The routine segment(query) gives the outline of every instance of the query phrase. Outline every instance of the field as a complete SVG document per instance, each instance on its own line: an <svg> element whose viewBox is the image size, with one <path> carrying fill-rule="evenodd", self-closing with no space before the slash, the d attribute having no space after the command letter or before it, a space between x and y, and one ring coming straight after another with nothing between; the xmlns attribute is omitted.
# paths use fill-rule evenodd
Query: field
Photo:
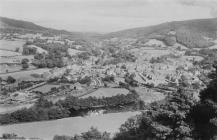
<svg viewBox="0 0 217 140"><path fill-rule="evenodd" d="M15 51L17 47L18 49L19 47L19 52L22 52L23 48L23 46L25 43L25 41L23 40L16 40L12 41L8 40L0 40L0 50L4 50L7 49L5 50Z"/></svg>
<svg viewBox="0 0 217 140"><path fill-rule="evenodd" d="M17 63L18 64L19 63L20 64L22 60L23 59L25 58L29 59L30 63L31 63L31 62L34 57L33 55L23 56L24 55L20 55L16 56L12 56L6 57L7 56L0 57L0 63L8 63L6 64L13 63ZM1 49L0 51L1 53Z"/></svg>
<svg viewBox="0 0 217 140"><path fill-rule="evenodd" d="M113 134L119 130L120 125L124 123L129 117L139 114L141 112L123 112L119 113L113 113L102 115L97 116L79 117L75 117L67 118L51 121L35 122L31 123L17 124L4 126L0 126L0 136L4 133L14 133L19 135L17 136L22 136L30 138L31 137L35 137L42 138L45 140L52 140L55 135L65 135L72 136L76 134L80 134L81 133L89 130L91 126L99 128L97 130L111 132L109 133Z"/></svg>
<svg viewBox="0 0 217 140"><path fill-rule="evenodd" d="M22 80L38 80L31 76L33 74L44 74L42 73L47 72L50 70L46 68L42 68L44 69L40 69L30 70L22 71L10 73L0 74L0 77L4 78L8 78L6 77L11 76L17 79Z"/></svg>
<svg viewBox="0 0 217 140"><path fill-rule="evenodd" d="M78 53L83 52L75 49L69 48L68 51L69 55L71 55L72 56L77 54Z"/></svg>
<svg viewBox="0 0 217 140"><path fill-rule="evenodd" d="M130 92L126 89L122 88L101 88L87 95L81 97L83 98L87 98L91 96L94 97L100 98L104 97L108 97L115 96L119 94L123 94L125 95L129 93Z"/></svg>
<svg viewBox="0 0 217 140"><path fill-rule="evenodd" d="M18 56L23 55L21 53L17 52L10 51L6 50L0 50L0 57L5 57L3 56L7 57L14 56Z"/></svg>
<svg viewBox="0 0 217 140"><path fill-rule="evenodd" d="M0 107L0 114L3 114L13 112L20 109L25 107L28 108L32 106L32 104L28 104L18 105L5 105L1 104Z"/></svg>
<svg viewBox="0 0 217 140"><path fill-rule="evenodd" d="M136 90L142 100L146 103L152 103L150 102L161 100L165 98L165 95L163 93L157 92L151 89L143 88L136 88Z"/></svg>
<svg viewBox="0 0 217 140"><path fill-rule="evenodd" d="M39 91L43 93L46 93L50 91L52 89L50 88L56 87L57 88L61 86L59 85L47 84L45 85L44 85L40 87L34 89L31 91Z"/></svg>
<svg viewBox="0 0 217 140"><path fill-rule="evenodd" d="M0 74L7 74L8 73L22 71L23 70L22 65L16 64L11 64L13 65L9 64L10 65L6 64L0 64ZM32 65L31 64L27 70L33 70L36 68Z"/></svg>
<svg viewBox="0 0 217 140"><path fill-rule="evenodd" d="M5 73L9 72L18 71L22 69L22 66L20 65L10 65L10 66L6 64L1 64L0 67L0 73Z"/></svg>

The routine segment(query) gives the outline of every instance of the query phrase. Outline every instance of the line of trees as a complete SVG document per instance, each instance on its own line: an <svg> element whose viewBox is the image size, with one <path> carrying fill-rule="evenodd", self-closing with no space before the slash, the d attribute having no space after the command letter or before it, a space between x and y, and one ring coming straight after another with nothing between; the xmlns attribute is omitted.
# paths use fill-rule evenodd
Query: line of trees
<svg viewBox="0 0 217 140"><path fill-rule="evenodd" d="M66 98L65 100L57 102L63 107L69 109L73 109L77 110L82 109L95 107L102 106L106 107L113 106L123 105L131 103L137 102L139 98L138 94L134 93L130 93L126 95L124 95L122 94L110 97L97 98L93 97L86 98L82 99L79 99L76 97L71 96Z"/></svg>
<svg viewBox="0 0 217 140"><path fill-rule="evenodd" d="M55 105L51 102L48 101L43 98L40 98L36 104L33 107L29 108L24 108L11 113L5 114L0 117L0 124L10 124L24 122L28 122L46 120L58 119L62 118L67 117L69 116L69 112L65 109L60 106Z"/></svg>
<svg viewBox="0 0 217 140"><path fill-rule="evenodd" d="M23 50L22 54L25 55L35 55L37 51L37 48L33 47L28 47L25 45L23 46Z"/></svg>
<svg viewBox="0 0 217 140"><path fill-rule="evenodd" d="M81 112L85 110L87 111L99 107L103 107L120 106L118 105L124 106L130 104L128 103L133 103L133 105L138 105L136 104L138 101L139 97L136 93L133 93L125 95L120 95L109 97L100 98L100 99L95 98L91 97L83 99L79 99L78 97L68 97L64 100L61 100L54 104L53 103L48 101L42 97L38 100L34 106L30 108L24 108L20 110L11 113L5 114L0 116L0 124L9 124L23 122L28 122L46 120L50 120L63 118L71 116L81 115L80 111Z"/></svg>
<svg viewBox="0 0 217 140"><path fill-rule="evenodd" d="M90 130L79 135L76 135L72 137L73 136L69 136L61 135L63 136L58 135L54 136L53 140L112 140L110 136L110 133L106 132L100 132L97 128L91 127Z"/></svg>

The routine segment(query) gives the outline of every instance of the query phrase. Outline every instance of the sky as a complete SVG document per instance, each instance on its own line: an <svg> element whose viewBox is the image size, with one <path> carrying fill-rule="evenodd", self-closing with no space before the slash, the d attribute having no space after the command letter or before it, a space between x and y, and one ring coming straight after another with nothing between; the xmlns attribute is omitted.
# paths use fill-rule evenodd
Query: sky
<svg viewBox="0 0 217 140"><path fill-rule="evenodd" d="M217 0L0 0L0 16L22 20L25 20L33 22L42 26L59 29L63 29L71 31L88 32L95 32L104 33L111 32L137 27L141 27L158 24L165 22L185 20L189 19L193 19L210 18L217 17Z"/></svg>

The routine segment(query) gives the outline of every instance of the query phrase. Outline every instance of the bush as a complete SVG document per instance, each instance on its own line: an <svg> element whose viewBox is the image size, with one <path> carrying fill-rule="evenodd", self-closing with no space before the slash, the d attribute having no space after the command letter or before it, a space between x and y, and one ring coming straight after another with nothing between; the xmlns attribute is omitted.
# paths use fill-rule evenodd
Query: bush
<svg viewBox="0 0 217 140"><path fill-rule="evenodd" d="M29 61L29 59L25 58L21 60L21 64L27 64Z"/></svg>
<svg viewBox="0 0 217 140"><path fill-rule="evenodd" d="M107 76L103 78L102 77L102 81L107 82L114 82L114 76Z"/></svg>
<svg viewBox="0 0 217 140"><path fill-rule="evenodd" d="M176 37L174 36L166 36L164 39L164 43L169 46L173 46L176 42Z"/></svg>
<svg viewBox="0 0 217 140"><path fill-rule="evenodd" d="M25 69L29 68L29 65L27 64L22 64L22 68Z"/></svg>
<svg viewBox="0 0 217 140"><path fill-rule="evenodd" d="M12 134L8 133L4 133L3 135L2 133L2 138L5 139L16 139L17 138L17 134L11 133Z"/></svg>
<svg viewBox="0 0 217 140"><path fill-rule="evenodd" d="M91 127L89 131L82 133L79 135L75 135L74 137L66 136L57 136L59 135L54 136L53 140L113 140L110 137L110 133L106 132L101 132L96 128Z"/></svg>
<svg viewBox="0 0 217 140"><path fill-rule="evenodd" d="M11 84L16 82L16 78L15 80L12 76L8 76L7 81L6 79L7 83Z"/></svg>
<svg viewBox="0 0 217 140"><path fill-rule="evenodd" d="M81 84L85 84L90 85L91 81L91 77L87 76L83 77L85 78L81 78L76 82L79 82Z"/></svg>

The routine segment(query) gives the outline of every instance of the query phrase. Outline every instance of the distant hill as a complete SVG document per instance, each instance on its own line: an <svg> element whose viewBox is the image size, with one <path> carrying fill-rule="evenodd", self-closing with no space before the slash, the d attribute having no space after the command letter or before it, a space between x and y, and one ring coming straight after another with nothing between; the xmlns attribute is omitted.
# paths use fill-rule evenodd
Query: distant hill
<svg viewBox="0 0 217 140"><path fill-rule="evenodd" d="M90 33L72 32L64 30L60 30L49 28L44 27L31 22L20 20L13 19L4 17L0 17L0 27L1 31L12 32L25 32L37 33L39 32L49 34L60 34L69 36L69 38L87 38L97 36L99 36L99 34L94 33Z"/></svg>
<svg viewBox="0 0 217 140"><path fill-rule="evenodd" d="M136 28L114 32L107 34L104 35L103 38L111 38L115 37L120 38L134 38L141 39L154 38L158 38L162 39L166 38L169 34L171 32L176 33L172 36L176 37L177 42L178 42L191 48L196 47L206 47L212 45L212 42L208 40L208 38L213 39L217 38L217 18L212 18L210 19L200 19L183 21L179 21L169 22L153 26Z"/></svg>
<svg viewBox="0 0 217 140"><path fill-rule="evenodd" d="M0 17L0 31L13 32L40 32L48 34L60 34L65 35L70 38L75 38L88 40L91 39L107 39L116 37L117 38L135 38L139 40L146 40L152 38L158 39L164 41L168 45L172 45L175 41L186 46L190 48L197 48L195 47L205 48L213 45L212 40L217 38L217 18L203 19L188 20L184 21L179 21L169 22L153 26L135 28L106 34L103 35L95 33L90 33L72 32L64 30L58 30L50 28L43 27L27 21L17 20L4 17Z"/></svg>
<svg viewBox="0 0 217 140"><path fill-rule="evenodd" d="M23 29L35 31L44 31L49 29L35 24L31 22L19 20L12 19L3 17L0 17L0 25L1 25L0 27L3 28L10 28Z"/></svg>

